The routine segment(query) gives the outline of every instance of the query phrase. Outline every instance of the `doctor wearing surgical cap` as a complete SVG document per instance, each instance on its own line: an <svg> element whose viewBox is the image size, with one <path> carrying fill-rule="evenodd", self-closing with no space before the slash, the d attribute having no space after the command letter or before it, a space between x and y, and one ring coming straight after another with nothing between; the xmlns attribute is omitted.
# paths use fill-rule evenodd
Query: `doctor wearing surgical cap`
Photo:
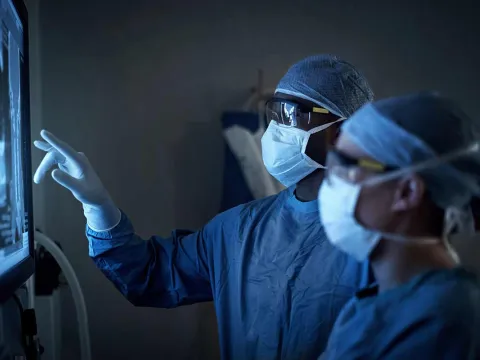
<svg viewBox="0 0 480 360"><path fill-rule="evenodd" d="M377 283L358 292L342 311L336 322L322 360L334 359L480 359L480 287L477 277L458 263L458 258L448 239L452 231L467 233L473 230L471 215L466 209L472 198L480 193L480 124L467 116L451 101L435 94L421 93L379 101L366 105L343 124L336 146L327 156L328 170L319 194L320 215L331 244L360 262L370 260Z"/></svg>
<svg viewBox="0 0 480 360"><path fill-rule="evenodd" d="M46 131L41 134L45 141L35 142L36 146L47 153L35 176L37 184L48 170L58 164L52 175L57 182L70 190L83 205L88 227L89 253L96 265L129 301L137 306L168 308L214 300L217 316L222 359L311 359L323 351L336 317L343 306L368 279L368 266L357 262L329 243L319 220L317 196L319 186L323 178L326 149L336 136L339 124L364 104L372 100L373 94L365 78L349 63L328 54L307 58L292 66L281 80L275 94L265 107L269 126L262 140L264 164L270 173L287 187L285 191L273 196L236 207L215 217L199 231L174 230L168 238L154 236L145 241L137 235L126 214L119 211L85 156Z"/></svg>

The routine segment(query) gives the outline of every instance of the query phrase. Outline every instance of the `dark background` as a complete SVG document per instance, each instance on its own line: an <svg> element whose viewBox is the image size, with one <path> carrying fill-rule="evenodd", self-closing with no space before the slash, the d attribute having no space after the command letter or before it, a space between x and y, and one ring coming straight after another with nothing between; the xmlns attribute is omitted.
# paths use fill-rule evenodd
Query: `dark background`
<svg viewBox="0 0 480 360"><path fill-rule="evenodd" d="M353 1L187 1L27 0L30 8L32 45L32 113L34 137L38 139L38 129L45 127L87 154L119 206L128 213L140 234L166 234L174 227L198 228L218 212L222 187L223 151L220 118L222 110L239 108L247 98L249 89L256 83L257 68L263 69L267 86L274 86L289 65L310 54L331 52L351 61L366 74L378 98L423 89L436 89L456 99L471 116L480 117L479 85L480 81L479 14L477 1ZM81 207L70 194L50 181L35 188L37 226L61 244L77 272L85 293L89 312L94 359L214 359L217 353L214 311L210 304L198 305L172 310L138 309L130 305L96 269L88 257ZM78 344L73 304L66 291L63 297L63 344L67 350L62 358L78 359ZM40 154L35 153L34 165L38 164Z"/></svg>

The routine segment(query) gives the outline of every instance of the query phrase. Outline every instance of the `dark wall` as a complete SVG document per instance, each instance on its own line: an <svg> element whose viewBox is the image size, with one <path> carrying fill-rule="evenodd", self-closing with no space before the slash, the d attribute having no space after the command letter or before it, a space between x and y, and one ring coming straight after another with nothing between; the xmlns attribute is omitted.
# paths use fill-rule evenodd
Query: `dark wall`
<svg viewBox="0 0 480 360"><path fill-rule="evenodd" d="M129 214L140 234L166 234L173 227L199 227L216 214L220 201L223 157L220 118L223 109L239 107L247 98L248 89L256 83L256 69L263 68L268 86L273 86L289 65L312 53L332 52L348 59L365 72L378 98L421 89L437 89L457 99L469 114L480 117L478 94L480 53L478 43L480 24L474 1L302 1L126 1L81 1L41 0L40 7L42 120L46 127L88 155L116 201ZM127 303L97 270L88 258L81 207L67 192L51 182L45 183L45 232L61 243L78 274L87 299L95 359L155 359L214 358L216 334L212 307L194 306L173 310L137 309ZM64 339L69 348L75 349L75 324L72 316L64 320ZM65 309L73 309L67 298Z"/></svg>

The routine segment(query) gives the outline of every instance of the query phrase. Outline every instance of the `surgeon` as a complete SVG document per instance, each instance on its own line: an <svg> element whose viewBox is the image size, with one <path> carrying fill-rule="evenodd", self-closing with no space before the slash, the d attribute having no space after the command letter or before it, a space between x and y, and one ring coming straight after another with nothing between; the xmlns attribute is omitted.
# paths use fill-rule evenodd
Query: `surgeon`
<svg viewBox="0 0 480 360"><path fill-rule="evenodd" d="M467 230L471 222L464 210L474 195L480 194L480 124L466 116L454 103L436 94L422 93L383 100L366 105L343 123L338 141L327 157L327 173L319 193L320 214L330 243L359 262L370 260L377 284L359 291L345 307L337 320L322 359L480 359L480 287L477 277L459 265L457 255L449 242L449 235L453 229Z"/></svg>
<svg viewBox="0 0 480 360"><path fill-rule="evenodd" d="M323 351L335 320L341 308L365 282L369 281L367 264L360 264L329 243L319 220L317 197L319 186L323 178L326 148L336 137L339 124L356 110L373 99L373 94L365 78L350 64L333 56L321 55L307 58L292 66L278 84L275 97L266 104L266 115L270 123L262 139L263 157L267 170L288 188L277 195L236 207L216 216L199 231L174 230L168 238L153 236L145 242L137 235L126 214L118 209L85 156L46 131L41 134L45 141L34 142L36 146L47 153L33 179L38 183L51 168L58 165L51 175L57 182L68 189L82 203L88 226L89 254L97 266L133 305L166 308L214 300L217 315L222 359L312 359Z"/></svg>

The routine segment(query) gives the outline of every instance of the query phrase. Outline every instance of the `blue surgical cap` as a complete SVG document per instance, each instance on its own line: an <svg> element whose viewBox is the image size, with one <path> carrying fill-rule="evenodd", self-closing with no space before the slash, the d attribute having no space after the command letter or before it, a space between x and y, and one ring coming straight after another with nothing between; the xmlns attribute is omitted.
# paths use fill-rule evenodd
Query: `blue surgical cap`
<svg viewBox="0 0 480 360"><path fill-rule="evenodd" d="M295 64L291 67L280 81L275 92L290 95L310 101L328 110L338 116L347 118L363 105L368 102L373 100L373 93L367 81L354 66L331 55L315 55L307 58Z"/></svg>
<svg viewBox="0 0 480 360"><path fill-rule="evenodd" d="M480 123L469 118L454 102L435 93L418 93L409 95L381 100L364 106L346 121L342 126L342 131L369 156L384 164L403 168L443 155L458 151L471 145L480 139ZM426 170L420 171L433 201L441 208L462 207L469 203L473 196L480 194L480 154L476 152L471 154Z"/></svg>

